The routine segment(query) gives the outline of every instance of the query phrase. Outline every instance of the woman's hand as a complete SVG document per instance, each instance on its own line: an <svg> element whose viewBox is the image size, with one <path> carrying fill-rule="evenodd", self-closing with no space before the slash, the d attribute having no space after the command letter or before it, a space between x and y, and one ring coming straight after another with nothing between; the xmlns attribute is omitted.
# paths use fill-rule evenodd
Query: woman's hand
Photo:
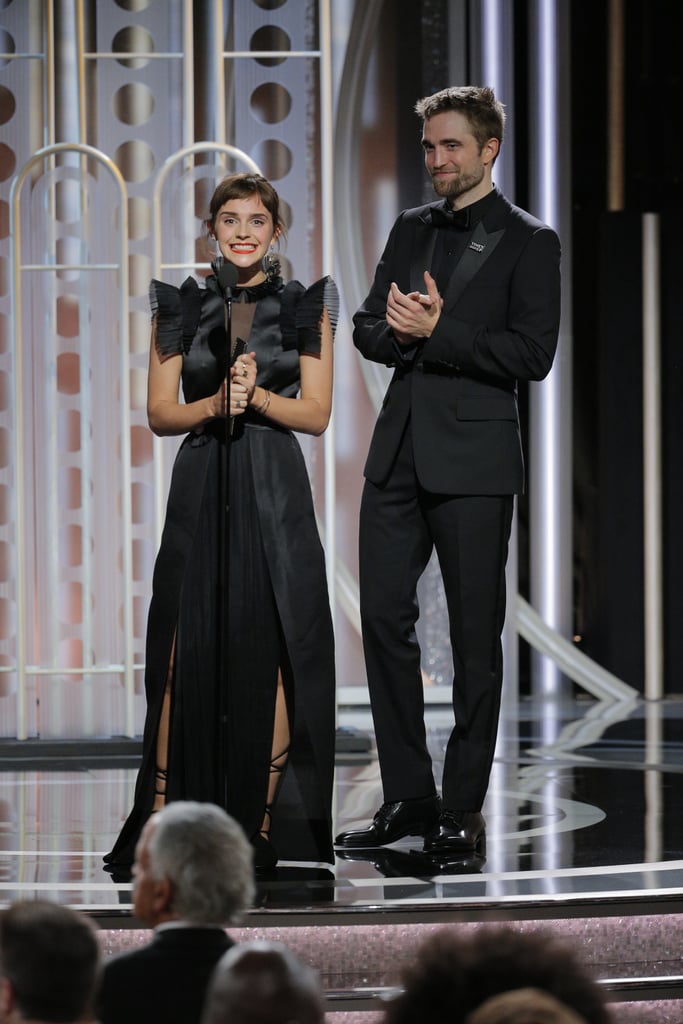
<svg viewBox="0 0 683 1024"><path fill-rule="evenodd" d="M245 412L253 395L256 383L257 367L255 359L255 353L251 352L238 357L230 370L230 415L240 415Z"/></svg>
<svg viewBox="0 0 683 1024"><path fill-rule="evenodd" d="M224 380L216 393L206 400L208 404L208 413L207 420L225 417L227 413L226 402L226 382Z"/></svg>
<svg viewBox="0 0 683 1024"><path fill-rule="evenodd" d="M257 368L253 352L239 357L230 369L230 416L240 415L244 413L254 392ZM227 384L225 379L216 393L210 398L210 418L225 418L228 413L227 406Z"/></svg>

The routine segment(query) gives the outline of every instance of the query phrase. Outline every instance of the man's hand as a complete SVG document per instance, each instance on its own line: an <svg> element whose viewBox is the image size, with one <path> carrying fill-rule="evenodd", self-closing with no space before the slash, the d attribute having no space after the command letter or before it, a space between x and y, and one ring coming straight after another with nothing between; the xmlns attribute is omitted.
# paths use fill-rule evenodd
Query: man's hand
<svg viewBox="0 0 683 1024"><path fill-rule="evenodd" d="M400 345L411 345L416 339L429 338L440 316L443 303L435 282L429 272L425 270L424 277L427 293L414 292L407 294L402 293L396 284L392 282L387 300L386 319Z"/></svg>

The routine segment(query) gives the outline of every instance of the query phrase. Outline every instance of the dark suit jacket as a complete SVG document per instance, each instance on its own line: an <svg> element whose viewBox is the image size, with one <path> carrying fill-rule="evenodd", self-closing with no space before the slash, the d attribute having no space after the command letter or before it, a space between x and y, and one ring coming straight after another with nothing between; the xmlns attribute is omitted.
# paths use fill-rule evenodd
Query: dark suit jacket
<svg viewBox="0 0 683 1024"><path fill-rule="evenodd" d="M159 930L145 947L111 958L104 964L97 1008L97 1019L103 1024L191 1024L200 1022L205 994L211 974L219 959L234 943L222 928L179 927Z"/></svg>
<svg viewBox="0 0 683 1024"><path fill-rule="evenodd" d="M519 493L523 489L524 477L517 405L517 380L535 381L544 378L551 368L558 339L560 310L560 242L555 232L499 194L476 228L465 252L452 273L445 291L443 311L432 336L406 351L399 346L386 322L386 299L392 280L403 292L426 291L423 274L430 269L437 231L431 220L431 210L444 201L404 211L394 224L368 297L354 317L354 343L366 358L395 368L373 435L365 470L366 478L379 485L386 480L407 420L411 416L416 473L425 489L438 493L487 495Z"/></svg>

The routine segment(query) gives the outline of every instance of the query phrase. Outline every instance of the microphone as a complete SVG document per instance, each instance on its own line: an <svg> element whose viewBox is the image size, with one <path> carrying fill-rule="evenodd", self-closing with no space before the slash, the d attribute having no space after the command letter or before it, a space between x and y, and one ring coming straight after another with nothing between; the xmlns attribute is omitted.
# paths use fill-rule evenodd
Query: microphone
<svg viewBox="0 0 683 1024"><path fill-rule="evenodd" d="M238 277L238 271L236 266L230 262L224 260L223 256L217 256L211 265L217 279L220 288L225 298L230 300L232 290L237 283Z"/></svg>
<svg viewBox="0 0 683 1024"><path fill-rule="evenodd" d="M238 277L237 267L229 261L225 261L223 256L219 254L211 264L224 299L225 307L225 325L227 346L226 351L226 371L225 380L228 396L230 387L230 368L236 359L238 354L237 350L238 346L233 344L232 333L232 290L237 283ZM235 417L228 415L226 422L226 443L229 443L233 431Z"/></svg>

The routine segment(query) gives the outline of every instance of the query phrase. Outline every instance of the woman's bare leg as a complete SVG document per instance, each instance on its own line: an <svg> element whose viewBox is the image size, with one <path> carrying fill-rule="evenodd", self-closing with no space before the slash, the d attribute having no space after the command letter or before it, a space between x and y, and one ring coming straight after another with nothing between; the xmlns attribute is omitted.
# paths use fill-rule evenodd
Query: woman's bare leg
<svg viewBox="0 0 683 1024"><path fill-rule="evenodd" d="M273 736L266 806L262 825L259 831L267 839L270 831L271 812L289 755L290 735L290 728L282 673L278 670Z"/></svg>
<svg viewBox="0 0 683 1024"><path fill-rule="evenodd" d="M158 727L156 753L155 787L153 811L158 811L166 804L166 789L168 766L169 729L170 719L171 697L174 664L175 640L171 655Z"/></svg>

